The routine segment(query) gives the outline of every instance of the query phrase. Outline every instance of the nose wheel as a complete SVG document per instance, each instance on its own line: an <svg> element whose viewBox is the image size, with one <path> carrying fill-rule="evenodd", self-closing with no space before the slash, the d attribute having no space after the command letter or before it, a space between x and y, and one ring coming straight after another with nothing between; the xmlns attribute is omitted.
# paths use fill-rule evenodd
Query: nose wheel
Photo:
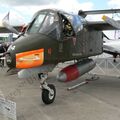
<svg viewBox="0 0 120 120"><path fill-rule="evenodd" d="M52 84L48 84L48 86L50 90L43 88L42 91L42 100L45 104L49 104L53 103L56 95L56 90L54 85Z"/></svg>
<svg viewBox="0 0 120 120"><path fill-rule="evenodd" d="M46 80L48 75L43 73L42 73L38 75L40 80L40 87L42 91L42 95L41 95L43 103L48 104L50 104L54 102L56 95L56 90L54 85L52 84L48 84L44 81Z"/></svg>

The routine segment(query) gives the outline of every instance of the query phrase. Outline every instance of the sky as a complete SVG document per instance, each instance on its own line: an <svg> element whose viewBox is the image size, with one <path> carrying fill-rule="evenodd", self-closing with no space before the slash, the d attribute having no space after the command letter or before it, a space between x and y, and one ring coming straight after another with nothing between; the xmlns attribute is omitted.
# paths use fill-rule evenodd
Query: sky
<svg viewBox="0 0 120 120"><path fill-rule="evenodd" d="M35 12L41 9L48 8L56 8L64 10L70 12L77 13L79 9L80 10L95 10L97 9L120 8L120 0L0 0L0 19L2 19L9 11L10 13L10 20L12 24L17 24L26 23L30 22L30 21L32 17Z"/></svg>
<svg viewBox="0 0 120 120"><path fill-rule="evenodd" d="M29 23L34 13L41 9L48 8L54 8L61 9L68 12L78 13L78 10L92 10L103 9L107 9L120 8L120 0L0 0L0 20L2 20L5 15L9 12L10 12L10 22L12 25L16 25L25 24Z"/></svg>

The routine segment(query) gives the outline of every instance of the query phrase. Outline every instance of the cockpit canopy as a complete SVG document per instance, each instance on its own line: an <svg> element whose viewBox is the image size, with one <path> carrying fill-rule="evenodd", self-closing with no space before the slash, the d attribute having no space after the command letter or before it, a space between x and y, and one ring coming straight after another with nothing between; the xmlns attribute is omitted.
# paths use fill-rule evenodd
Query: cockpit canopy
<svg viewBox="0 0 120 120"><path fill-rule="evenodd" d="M51 36L51 37L55 37L56 39L60 39L60 37L64 35L65 36L69 37L71 36L75 36L77 33L78 32L83 28L82 20L80 16L78 15L74 15L70 14L60 11L53 10L47 9L46 10L42 10L38 12L34 15L33 19L28 28L26 32L29 34L30 33L40 33Z"/></svg>
<svg viewBox="0 0 120 120"><path fill-rule="evenodd" d="M75 32L76 33L82 30L83 28L82 18L80 16L76 15L69 14L67 13L63 13L63 14L68 20L71 24Z"/></svg>

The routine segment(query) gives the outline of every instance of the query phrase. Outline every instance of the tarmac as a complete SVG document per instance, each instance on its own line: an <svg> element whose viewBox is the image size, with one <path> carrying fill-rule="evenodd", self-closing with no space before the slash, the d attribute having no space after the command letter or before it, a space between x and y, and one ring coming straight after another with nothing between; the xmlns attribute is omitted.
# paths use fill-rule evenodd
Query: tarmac
<svg viewBox="0 0 120 120"><path fill-rule="evenodd" d="M80 82L90 78L91 76L87 74L79 78L75 81L67 83L62 83L56 80L56 75L58 71L56 70L49 74L48 81L48 83L53 83L56 87L57 94L54 103L47 105L44 104L41 99L41 93L39 81L36 78L32 79L18 79L17 75L6 76L6 72L7 68L0 68L0 91L3 96L7 99L12 101L16 103L16 112L17 120L120 120L120 78L117 77L99 76L98 75L99 79L92 81L89 82L89 83L72 90L68 91L67 88L76 84L80 83ZM4 115L0 114L0 120L10 120Z"/></svg>

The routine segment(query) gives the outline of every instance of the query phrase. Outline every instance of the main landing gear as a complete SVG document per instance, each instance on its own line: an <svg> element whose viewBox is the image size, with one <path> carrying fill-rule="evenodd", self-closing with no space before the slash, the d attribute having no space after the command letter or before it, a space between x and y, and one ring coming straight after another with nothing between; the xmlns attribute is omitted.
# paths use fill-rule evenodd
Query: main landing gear
<svg viewBox="0 0 120 120"><path fill-rule="evenodd" d="M56 90L54 85L52 84L47 84L46 80L48 76L48 74L46 73L42 73L38 74L38 76L40 80L40 87L42 91L42 96L41 94L42 98L42 101L46 104L50 104L54 102L56 94Z"/></svg>

